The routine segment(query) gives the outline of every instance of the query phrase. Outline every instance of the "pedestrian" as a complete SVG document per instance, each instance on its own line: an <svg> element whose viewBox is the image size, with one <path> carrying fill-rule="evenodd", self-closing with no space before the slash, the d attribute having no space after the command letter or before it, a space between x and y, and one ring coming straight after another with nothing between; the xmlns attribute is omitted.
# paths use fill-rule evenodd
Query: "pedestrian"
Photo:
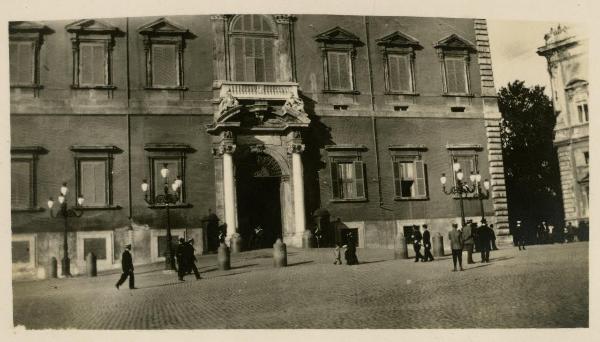
<svg viewBox="0 0 600 342"><path fill-rule="evenodd" d="M413 244L413 248L415 252L415 262L419 262L417 261L422 260L424 261L425 259L421 253L420 253L422 237L421 233L418 226L414 225L413 226L413 231L412 236Z"/></svg>
<svg viewBox="0 0 600 342"><path fill-rule="evenodd" d="M493 224L490 224L489 227L491 231L492 237L492 250L498 250L496 243L496 237L495 232L493 228Z"/></svg>
<svg viewBox="0 0 600 342"><path fill-rule="evenodd" d="M480 252L480 244L479 233L479 229L476 223L472 222L472 220L470 220L466 223L471 227L471 231L473 238L474 251L476 252Z"/></svg>
<svg viewBox="0 0 600 342"><path fill-rule="evenodd" d="M182 237L183 238L179 238L179 245L177 246L176 253L177 264L178 278L180 281L184 281L184 277L187 272L186 251L186 243L184 238Z"/></svg>
<svg viewBox="0 0 600 342"><path fill-rule="evenodd" d="M254 230L254 239L253 248L256 249L262 248L262 241L264 232L263 228L259 225L257 225Z"/></svg>
<svg viewBox="0 0 600 342"><path fill-rule="evenodd" d="M480 242L481 263L489 263L489 258L493 231L488 227L485 219L481 219L481 225L478 229L479 233L478 235Z"/></svg>
<svg viewBox="0 0 600 342"><path fill-rule="evenodd" d="M541 226L540 231L541 229L542 239L542 243L544 244L548 244L550 239L549 234L549 228L545 220L542 220Z"/></svg>
<svg viewBox="0 0 600 342"><path fill-rule="evenodd" d="M129 289L136 289L135 287L134 268L132 260L132 256L130 252L131 250L131 244L125 245L125 250L123 251L121 259L122 263L122 273L118 281L115 286L119 291L119 287L124 283L127 278L129 278Z"/></svg>
<svg viewBox="0 0 600 342"><path fill-rule="evenodd" d="M521 222L522 221L518 220L517 219L515 229L513 230L519 250L526 250L525 245L525 241L526 233L524 227L522 227Z"/></svg>
<svg viewBox="0 0 600 342"><path fill-rule="evenodd" d="M453 272L457 271L457 260L460 267L460 271L463 271L462 262L463 240L463 233L457 230L459 224L453 223L452 226L452 230L448 234L448 239L449 239L452 251L453 268Z"/></svg>
<svg viewBox="0 0 600 342"><path fill-rule="evenodd" d="M227 227L226 222L218 227L219 231L218 237L219 245L225 243L226 235L226 231Z"/></svg>
<svg viewBox="0 0 600 342"><path fill-rule="evenodd" d="M317 248L320 248L320 242L322 238L322 232L319 226L317 225L315 225L314 234L315 239L317 244Z"/></svg>
<svg viewBox="0 0 600 342"><path fill-rule="evenodd" d="M334 265L342 265L341 256L341 249L339 244L335 246L334 252L334 256L335 258Z"/></svg>
<svg viewBox="0 0 600 342"><path fill-rule="evenodd" d="M430 233L428 230L428 226L427 224L423 224L423 228L424 230L422 236L423 240L424 252L424 257L423 262L432 261L434 261L434 258L431 252L431 240Z"/></svg>
<svg viewBox="0 0 600 342"><path fill-rule="evenodd" d="M188 270L187 274L191 274L192 270L197 280L201 279L201 277L197 267L195 263L197 259L195 255L195 248L193 247L194 241L193 237L186 243L185 250L185 257Z"/></svg>
<svg viewBox="0 0 600 342"><path fill-rule="evenodd" d="M572 224L571 222L568 222L566 227L565 228L565 234L566 242L570 242L569 243L574 241L575 233L575 228Z"/></svg>
<svg viewBox="0 0 600 342"><path fill-rule="evenodd" d="M354 242L354 239L351 233L348 233L347 238L347 242L345 254L346 264L349 265L355 265L359 263L358 260L356 253L356 246Z"/></svg>
<svg viewBox="0 0 600 342"><path fill-rule="evenodd" d="M470 224L467 224L463 227L462 232L462 236L463 240L464 248L467 252L467 263L469 264L473 264L474 262L472 257L474 245L474 238L472 234L472 228Z"/></svg>

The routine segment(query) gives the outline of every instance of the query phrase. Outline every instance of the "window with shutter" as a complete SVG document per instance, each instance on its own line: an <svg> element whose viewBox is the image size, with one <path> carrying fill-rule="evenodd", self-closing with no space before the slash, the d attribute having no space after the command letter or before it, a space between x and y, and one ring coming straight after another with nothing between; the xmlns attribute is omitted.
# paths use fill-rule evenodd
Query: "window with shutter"
<svg viewBox="0 0 600 342"><path fill-rule="evenodd" d="M355 189L356 187L356 198L364 198L365 196L365 188L364 169L364 165L362 161L354 161L355 179L356 184Z"/></svg>
<svg viewBox="0 0 600 342"><path fill-rule="evenodd" d="M409 55L405 54L389 54L388 57L388 74L389 90L393 92L412 92L412 72L410 62Z"/></svg>
<svg viewBox="0 0 600 342"><path fill-rule="evenodd" d="M405 199L426 198L427 194L424 164L419 156L402 155L394 157L393 164L394 182L395 196L400 199Z"/></svg>
<svg viewBox="0 0 600 342"><path fill-rule="evenodd" d="M173 87L178 86L177 65L177 46L174 44L152 44L152 80L153 86Z"/></svg>
<svg viewBox="0 0 600 342"><path fill-rule="evenodd" d="M472 172L473 173L477 173L478 171L477 159L477 155L473 154L464 154L458 155L459 154L452 156L453 163L458 162L462 171L464 175L463 181L468 180ZM454 176L454 184L456 185L457 182L456 175L452 169L452 165L450 165L451 171Z"/></svg>
<svg viewBox="0 0 600 342"><path fill-rule="evenodd" d="M233 79L237 81L258 82L275 82L274 32L265 16L257 15L243 15L235 18L232 25L231 52L233 55Z"/></svg>
<svg viewBox="0 0 600 342"><path fill-rule="evenodd" d="M179 159L154 159L154 163L153 167L154 171L154 183L155 195L164 194L165 183L168 187L169 192L173 191L172 190L171 185L175 180L177 176L181 176L182 172L181 167L181 163ZM161 171L166 163L169 171L168 178L162 178Z"/></svg>
<svg viewBox="0 0 600 342"><path fill-rule="evenodd" d="M10 42L9 47L10 81L10 85L31 85L35 83L34 77L35 73L35 46L33 42L29 41L21 41L17 42Z"/></svg>
<svg viewBox="0 0 600 342"><path fill-rule="evenodd" d="M336 199L344 200L363 199L366 197L364 170L364 163L361 161L345 158L341 160L333 159L331 161L332 197Z"/></svg>
<svg viewBox="0 0 600 342"><path fill-rule="evenodd" d="M349 52L328 51L327 55L329 87L330 90L352 90L351 71Z"/></svg>
<svg viewBox="0 0 600 342"><path fill-rule="evenodd" d="M85 86L99 86L106 85L106 63L105 48L104 44L90 43L81 43L79 47L79 84Z"/></svg>
<svg viewBox="0 0 600 342"><path fill-rule="evenodd" d="M105 206L108 204L107 197L107 185L106 181L107 177L107 169L106 160L81 160L79 163L80 167L79 174L80 178L79 182L80 186L80 194L84 197L86 206Z"/></svg>
<svg viewBox="0 0 600 342"><path fill-rule="evenodd" d="M467 87L466 68L466 63L463 58L449 57L445 57L446 80L447 92L450 93L467 93L468 91Z"/></svg>
<svg viewBox="0 0 600 342"><path fill-rule="evenodd" d="M32 172L32 162L27 160L22 161L20 160L11 160L11 205L12 209L29 209L33 206L32 199L33 195Z"/></svg>

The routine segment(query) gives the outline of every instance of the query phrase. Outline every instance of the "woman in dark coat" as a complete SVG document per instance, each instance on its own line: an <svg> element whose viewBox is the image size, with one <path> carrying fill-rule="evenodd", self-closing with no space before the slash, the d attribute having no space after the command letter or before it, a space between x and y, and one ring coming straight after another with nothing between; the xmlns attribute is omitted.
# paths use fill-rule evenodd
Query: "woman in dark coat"
<svg viewBox="0 0 600 342"><path fill-rule="evenodd" d="M348 237L347 241L348 241L345 253L346 264L349 265L354 265L359 263L358 260L356 253L356 248L353 237L349 233Z"/></svg>

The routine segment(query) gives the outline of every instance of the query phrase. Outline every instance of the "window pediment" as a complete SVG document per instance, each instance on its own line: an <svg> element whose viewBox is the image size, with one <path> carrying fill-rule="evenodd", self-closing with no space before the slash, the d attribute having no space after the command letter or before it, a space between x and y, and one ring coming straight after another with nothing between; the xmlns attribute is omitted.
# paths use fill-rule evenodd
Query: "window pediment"
<svg viewBox="0 0 600 342"><path fill-rule="evenodd" d="M94 34L92 33L101 34L111 34L113 35L120 31L118 28L107 24L99 20L93 19L84 19L72 23L66 26L66 30L71 33L80 34Z"/></svg>
<svg viewBox="0 0 600 342"><path fill-rule="evenodd" d="M350 32L338 26L335 27L320 34L315 36L315 40L322 43L329 44L348 44L356 46L364 45L357 36Z"/></svg>
<svg viewBox="0 0 600 342"><path fill-rule="evenodd" d="M189 34L189 30L171 22L164 17L142 26L138 30L139 33L143 35L185 35Z"/></svg>
<svg viewBox="0 0 600 342"><path fill-rule="evenodd" d="M405 48L422 49L422 47L419 43L417 39L409 35L397 31L376 40L377 44L378 45L383 48L389 49L390 48Z"/></svg>
<svg viewBox="0 0 600 342"><path fill-rule="evenodd" d="M38 34L46 33L50 33L51 30L46 26L38 22L32 21L17 21L9 23L9 33L13 34L16 33L40 33Z"/></svg>
<svg viewBox="0 0 600 342"><path fill-rule="evenodd" d="M438 41L434 46L434 47L439 49L456 50L476 51L475 45L466 39L456 34L452 34Z"/></svg>

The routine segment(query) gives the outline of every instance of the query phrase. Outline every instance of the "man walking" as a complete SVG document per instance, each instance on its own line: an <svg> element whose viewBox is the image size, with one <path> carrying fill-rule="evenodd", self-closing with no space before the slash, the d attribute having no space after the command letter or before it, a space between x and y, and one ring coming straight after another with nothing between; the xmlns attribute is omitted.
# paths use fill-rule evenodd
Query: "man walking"
<svg viewBox="0 0 600 342"><path fill-rule="evenodd" d="M517 244L519 250L526 250L525 245L525 231L521 224L521 220L517 220L514 232Z"/></svg>
<svg viewBox="0 0 600 342"><path fill-rule="evenodd" d="M462 237L464 246L464 250L466 250L468 258L467 261L468 264L473 264L474 262L472 258L473 249L474 245L474 238L472 234L472 229L471 225L467 223L463 228L462 231Z"/></svg>
<svg viewBox="0 0 600 342"><path fill-rule="evenodd" d="M177 266L178 278L180 281L184 281L184 277L187 272L187 268L186 255L187 254L186 249L186 245L185 240L182 236L180 239L179 237L179 244L177 247L176 252Z"/></svg>
<svg viewBox="0 0 600 342"><path fill-rule="evenodd" d="M429 233L427 224L423 224L423 230L424 228L423 237L423 244L425 252L423 262L430 261L434 261L434 258L431 252L431 244L430 231Z"/></svg>
<svg viewBox="0 0 600 342"><path fill-rule="evenodd" d="M186 243L185 250L185 256L184 256L186 263L188 267L188 272L193 271L194 274L197 280L201 279L201 277L197 267L195 263L197 260L195 256L195 250L193 246L194 240L195 239L191 239Z"/></svg>
<svg viewBox="0 0 600 342"><path fill-rule="evenodd" d="M480 242L481 263L489 263L489 257L491 245L493 231L487 226L485 218L481 220L481 225L478 229L479 234L478 235Z"/></svg>
<svg viewBox="0 0 600 342"><path fill-rule="evenodd" d="M463 271L462 262L463 239L462 232L457 230L458 225L454 222L452 225L452 230L448 234L448 239L449 239L452 251L453 268L453 272L457 271L457 260L460 267L460 271Z"/></svg>
<svg viewBox="0 0 600 342"><path fill-rule="evenodd" d="M119 291L119 288L125 281L129 276L129 289L135 289L134 278L134 270L131 253L130 252L131 248L131 244L126 245L121 259L122 261L122 269L123 273L115 286Z"/></svg>
<svg viewBox="0 0 600 342"><path fill-rule="evenodd" d="M413 226L413 232L412 236L413 244L413 248L415 252L415 262L419 262L417 261L422 260L424 261L425 259L421 253L420 253L422 237L421 233L418 226L414 225Z"/></svg>

